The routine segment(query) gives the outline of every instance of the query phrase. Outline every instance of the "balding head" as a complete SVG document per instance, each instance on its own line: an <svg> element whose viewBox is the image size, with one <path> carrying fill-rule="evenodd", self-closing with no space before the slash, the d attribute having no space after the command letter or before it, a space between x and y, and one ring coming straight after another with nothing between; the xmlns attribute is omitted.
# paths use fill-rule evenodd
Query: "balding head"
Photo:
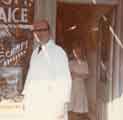
<svg viewBox="0 0 123 120"><path fill-rule="evenodd" d="M49 30L50 29L48 21L43 19L44 20L38 20L34 22L34 30L38 29L39 27L39 29L42 28L47 28Z"/></svg>
<svg viewBox="0 0 123 120"><path fill-rule="evenodd" d="M34 29L34 33L38 35L37 36L39 37L41 43L43 44L47 43L50 37L50 32L49 28L50 30L49 24L47 20L37 20L39 21L35 21L35 23L33 25Z"/></svg>

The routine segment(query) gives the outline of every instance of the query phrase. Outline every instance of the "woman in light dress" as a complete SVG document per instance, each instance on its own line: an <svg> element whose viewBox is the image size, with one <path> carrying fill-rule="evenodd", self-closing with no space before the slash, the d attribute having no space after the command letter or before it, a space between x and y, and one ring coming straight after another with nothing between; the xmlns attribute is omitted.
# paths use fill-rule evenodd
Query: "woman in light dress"
<svg viewBox="0 0 123 120"><path fill-rule="evenodd" d="M72 50L72 58L71 58L69 63L70 67L71 74L72 78L72 87L71 102L68 106L68 110L71 111L76 114L77 113L84 114L88 112L88 103L86 89L85 85L85 81L88 77L88 65L86 60L84 59L83 58L81 49L80 44L74 44Z"/></svg>

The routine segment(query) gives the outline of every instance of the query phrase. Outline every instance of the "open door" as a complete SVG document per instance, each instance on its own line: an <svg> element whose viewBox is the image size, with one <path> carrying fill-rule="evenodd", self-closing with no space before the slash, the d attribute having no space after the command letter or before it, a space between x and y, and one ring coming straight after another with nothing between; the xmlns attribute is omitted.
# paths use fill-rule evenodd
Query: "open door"
<svg viewBox="0 0 123 120"><path fill-rule="evenodd" d="M88 119L93 120L97 119L98 120L107 120L108 112L106 111L107 107L107 103L112 99L112 83L113 51L113 38L109 29L109 25L110 25L114 24L113 17L114 17L114 13L113 8L115 8L115 6L111 5L99 5L77 4L70 4L61 2L57 2L57 15L56 36L56 43L62 46L66 51L68 55L69 55L71 51L71 47L73 42L80 42L82 53L83 51L83 56L85 56L87 60L89 66L89 70L90 74L89 79L85 82L87 91L88 99L89 106ZM107 21L104 20L107 19ZM71 116L70 119L71 120Z"/></svg>
<svg viewBox="0 0 123 120"><path fill-rule="evenodd" d="M113 25L114 27L115 15L115 9L111 9L113 10L108 13L107 13L99 18L98 25L99 30L98 33L97 50L97 95L96 93L97 101L97 119L100 120L108 120L109 115L108 114L108 106L111 101L112 101L113 95L112 96L113 92L112 90L113 84L113 73L114 51L114 38L111 30L114 30Z"/></svg>

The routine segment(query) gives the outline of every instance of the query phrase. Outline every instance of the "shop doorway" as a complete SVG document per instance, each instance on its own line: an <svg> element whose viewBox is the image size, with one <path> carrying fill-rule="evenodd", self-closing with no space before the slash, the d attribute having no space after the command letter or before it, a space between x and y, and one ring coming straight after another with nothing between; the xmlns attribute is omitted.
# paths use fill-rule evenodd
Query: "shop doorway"
<svg viewBox="0 0 123 120"><path fill-rule="evenodd" d="M57 2L57 14L56 35L56 43L63 47L69 56L72 50L72 46L74 43L79 41L81 48L83 58L87 60L89 68L89 77L87 81L85 83L87 91L88 101L89 105L89 109L88 118L91 120L96 120L94 119L103 120L107 120L107 114L106 107L107 103L111 100L112 96L112 84L111 79L113 78L107 78L107 73L112 73L113 51L113 41L112 34L109 28L109 25L114 26L115 22L114 23L115 15L115 5L100 5L78 4L70 4L61 2Z"/></svg>

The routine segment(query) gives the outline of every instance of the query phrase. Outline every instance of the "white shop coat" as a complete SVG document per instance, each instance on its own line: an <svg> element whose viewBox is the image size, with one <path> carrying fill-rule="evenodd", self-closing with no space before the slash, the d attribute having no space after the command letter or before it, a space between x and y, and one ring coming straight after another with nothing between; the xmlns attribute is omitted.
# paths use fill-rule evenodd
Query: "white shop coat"
<svg viewBox="0 0 123 120"><path fill-rule="evenodd" d="M62 48L58 46L51 40L49 40L49 41L46 45L42 46L42 50L38 55L38 48L35 49L32 55L30 63L30 66L27 77L23 93L24 95L24 105L25 111L27 116L33 119L38 118L42 120L63 120L65 119L65 115L64 104L70 101L71 83L71 78L69 69L68 60L66 54Z"/></svg>

